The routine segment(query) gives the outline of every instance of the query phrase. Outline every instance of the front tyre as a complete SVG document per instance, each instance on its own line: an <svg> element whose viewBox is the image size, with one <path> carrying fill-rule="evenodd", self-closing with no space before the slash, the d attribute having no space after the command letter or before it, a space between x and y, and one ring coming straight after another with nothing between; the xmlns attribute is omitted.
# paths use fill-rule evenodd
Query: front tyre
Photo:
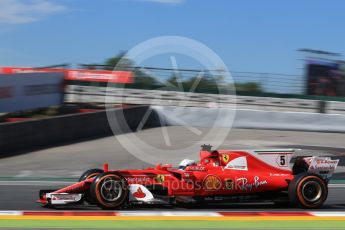
<svg viewBox="0 0 345 230"><path fill-rule="evenodd" d="M104 209L117 209L122 207L127 202L128 198L128 183L124 177L116 173L110 172L106 172L108 173L103 173L98 175L92 183L90 189L90 194L91 196L98 206Z"/></svg>
<svg viewBox="0 0 345 230"><path fill-rule="evenodd" d="M92 178L100 174L101 173L105 172L104 171L100 169L90 169L86 171L80 176L80 177L78 181L80 182L85 180L88 179Z"/></svg>
<svg viewBox="0 0 345 230"><path fill-rule="evenodd" d="M104 172L103 170L99 169L89 169L82 174L78 180L79 182L96 177L98 175ZM88 189L84 194L84 199L87 203L91 204L95 204L95 202L92 198Z"/></svg>
<svg viewBox="0 0 345 230"><path fill-rule="evenodd" d="M317 175L308 173L302 173L297 175L296 175L289 185L289 198L292 204L297 207L310 209L313 208L318 208L322 206L326 200L328 195L328 188L326 182L321 178Z"/></svg>

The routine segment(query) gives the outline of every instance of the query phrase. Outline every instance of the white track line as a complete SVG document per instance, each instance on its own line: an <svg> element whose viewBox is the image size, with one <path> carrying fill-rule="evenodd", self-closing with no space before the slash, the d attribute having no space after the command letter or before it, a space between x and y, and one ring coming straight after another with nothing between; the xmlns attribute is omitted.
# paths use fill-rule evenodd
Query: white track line
<svg viewBox="0 0 345 230"><path fill-rule="evenodd" d="M23 215L23 211L0 211L0 216L19 216Z"/></svg>
<svg viewBox="0 0 345 230"><path fill-rule="evenodd" d="M328 187L333 188L345 188L345 184L329 184Z"/></svg>
<svg viewBox="0 0 345 230"><path fill-rule="evenodd" d="M153 211L143 211L139 212L135 211L127 211L129 212L123 211L121 211L116 213L120 216L169 216L191 217L198 217L203 216L201 217L218 216L222 216L220 213L216 212L212 212L208 211L204 212L196 211Z"/></svg>
<svg viewBox="0 0 345 230"><path fill-rule="evenodd" d="M342 211L339 212L335 211L331 211L327 212L310 212L313 216L324 217L343 217L345 216L345 212L344 211L340 212Z"/></svg>

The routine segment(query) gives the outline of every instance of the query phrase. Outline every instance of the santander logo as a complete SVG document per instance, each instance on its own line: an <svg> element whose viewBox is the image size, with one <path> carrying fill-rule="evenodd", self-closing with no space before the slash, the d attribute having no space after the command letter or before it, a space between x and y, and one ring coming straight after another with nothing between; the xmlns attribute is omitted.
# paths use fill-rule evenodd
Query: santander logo
<svg viewBox="0 0 345 230"><path fill-rule="evenodd" d="M133 193L133 196L136 198L145 198L146 196L146 194L142 191L140 187L139 187L135 193Z"/></svg>

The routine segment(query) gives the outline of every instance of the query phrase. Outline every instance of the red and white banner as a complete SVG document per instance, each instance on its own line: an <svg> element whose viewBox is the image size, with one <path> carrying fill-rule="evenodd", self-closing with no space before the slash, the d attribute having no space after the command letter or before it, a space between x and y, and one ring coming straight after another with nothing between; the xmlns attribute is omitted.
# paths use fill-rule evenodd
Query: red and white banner
<svg viewBox="0 0 345 230"><path fill-rule="evenodd" d="M118 71L96 70L67 70L66 72L65 79L68 80L88 81L95 82L100 82L119 83L124 84L133 83L133 73L129 71Z"/></svg>
<svg viewBox="0 0 345 230"><path fill-rule="evenodd" d="M70 69L48 68L41 68L19 67L0 67L0 74L7 74L24 73L47 72L63 72L65 75L65 80L87 81L90 82L104 82L115 83L126 84L133 83L134 79L133 72L129 71L120 71L98 70L90 70Z"/></svg>
<svg viewBox="0 0 345 230"><path fill-rule="evenodd" d="M25 73L29 73L46 72L65 72L65 69L41 68L22 67L0 67L0 74L8 74Z"/></svg>

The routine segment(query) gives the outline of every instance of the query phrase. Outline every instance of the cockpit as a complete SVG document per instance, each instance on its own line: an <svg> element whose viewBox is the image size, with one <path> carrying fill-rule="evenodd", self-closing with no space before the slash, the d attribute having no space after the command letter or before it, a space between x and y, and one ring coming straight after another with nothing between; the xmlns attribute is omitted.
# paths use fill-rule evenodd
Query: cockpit
<svg viewBox="0 0 345 230"><path fill-rule="evenodd" d="M216 150L212 150L212 146L210 145L203 145L201 150L200 153L200 159L198 163L194 160L186 159L182 160L180 164L179 165L179 169L183 170L187 168L189 166L200 166L213 167L224 166L229 162L230 158L229 154L227 153L220 153L220 152Z"/></svg>

